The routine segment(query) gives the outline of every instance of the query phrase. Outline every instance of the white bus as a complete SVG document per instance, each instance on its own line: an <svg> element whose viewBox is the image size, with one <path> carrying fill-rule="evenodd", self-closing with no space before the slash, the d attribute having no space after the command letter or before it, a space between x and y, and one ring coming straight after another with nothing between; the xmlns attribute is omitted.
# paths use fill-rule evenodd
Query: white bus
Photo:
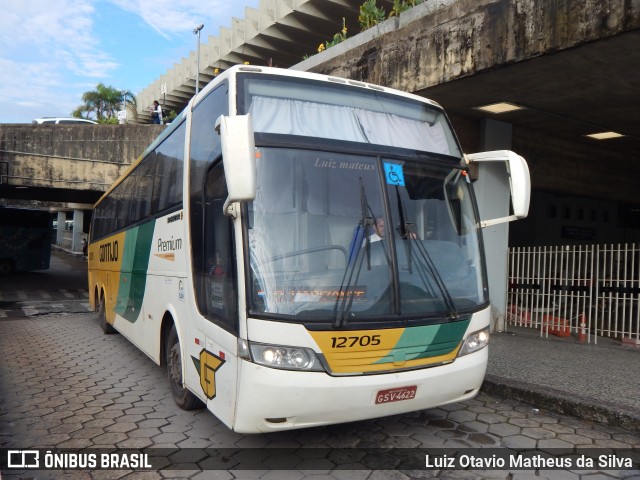
<svg viewBox="0 0 640 480"><path fill-rule="evenodd" d="M184 409L205 406L230 428L242 433L274 431L374 418L429 408L470 398L478 393L486 370L489 323L489 300L481 232L468 163L441 107L428 99L382 87L333 77L265 67L239 66L226 70L190 101L189 105L97 203L93 214L89 251L89 294L104 332L119 331L158 364L166 365L174 399ZM506 160L512 188L513 215L500 221L526 216L530 187L525 160L510 152L479 156L478 160Z"/></svg>

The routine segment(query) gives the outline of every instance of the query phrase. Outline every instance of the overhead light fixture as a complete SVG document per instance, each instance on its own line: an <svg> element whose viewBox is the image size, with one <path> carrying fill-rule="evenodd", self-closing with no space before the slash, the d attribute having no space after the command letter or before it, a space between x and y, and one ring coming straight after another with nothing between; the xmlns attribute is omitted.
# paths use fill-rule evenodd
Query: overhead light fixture
<svg viewBox="0 0 640 480"><path fill-rule="evenodd" d="M624 135L611 131L604 131L606 132L601 132L585 135L588 137L597 140L603 140L615 138L623 137Z"/></svg>
<svg viewBox="0 0 640 480"><path fill-rule="evenodd" d="M507 102L497 102L499 103L490 104L482 106L476 107L476 109L495 114L498 114L525 109L526 107L521 106Z"/></svg>

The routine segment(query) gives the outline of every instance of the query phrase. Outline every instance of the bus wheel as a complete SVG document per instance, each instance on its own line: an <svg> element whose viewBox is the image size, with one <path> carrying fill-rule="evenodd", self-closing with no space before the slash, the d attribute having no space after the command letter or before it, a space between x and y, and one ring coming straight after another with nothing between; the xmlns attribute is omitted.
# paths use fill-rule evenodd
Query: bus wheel
<svg viewBox="0 0 640 480"><path fill-rule="evenodd" d="M116 331L111 324L108 323L106 317L106 311L105 300L102 296L97 304L98 323L102 330L106 334L111 334L116 333Z"/></svg>
<svg viewBox="0 0 640 480"><path fill-rule="evenodd" d="M166 345L166 361L168 377L171 387L172 395L176 403L181 409L190 410L203 407L203 403L192 393L184 387L182 376L182 363L180 349L180 344L175 326L172 326L167 338Z"/></svg>

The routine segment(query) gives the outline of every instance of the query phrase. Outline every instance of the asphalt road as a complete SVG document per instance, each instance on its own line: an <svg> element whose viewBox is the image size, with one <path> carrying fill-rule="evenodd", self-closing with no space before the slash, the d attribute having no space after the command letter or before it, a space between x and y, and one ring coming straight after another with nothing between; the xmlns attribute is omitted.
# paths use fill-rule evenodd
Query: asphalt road
<svg viewBox="0 0 640 480"><path fill-rule="evenodd" d="M87 262L82 255L71 254L53 248L49 270L16 273L8 276L0 276L0 319L10 317L29 317L51 313L79 313L87 312L89 308L87 293Z"/></svg>

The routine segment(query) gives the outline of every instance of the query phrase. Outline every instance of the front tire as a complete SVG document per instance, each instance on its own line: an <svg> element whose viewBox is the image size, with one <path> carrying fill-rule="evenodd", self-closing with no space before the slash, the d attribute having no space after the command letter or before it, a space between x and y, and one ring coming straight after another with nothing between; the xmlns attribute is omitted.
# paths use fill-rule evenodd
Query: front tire
<svg viewBox="0 0 640 480"><path fill-rule="evenodd" d="M166 361L168 377L171 387L172 395L177 405L184 410L191 410L204 407L203 403L194 394L184 387L182 375L182 361L179 340L175 326L172 326L167 338L166 345Z"/></svg>

